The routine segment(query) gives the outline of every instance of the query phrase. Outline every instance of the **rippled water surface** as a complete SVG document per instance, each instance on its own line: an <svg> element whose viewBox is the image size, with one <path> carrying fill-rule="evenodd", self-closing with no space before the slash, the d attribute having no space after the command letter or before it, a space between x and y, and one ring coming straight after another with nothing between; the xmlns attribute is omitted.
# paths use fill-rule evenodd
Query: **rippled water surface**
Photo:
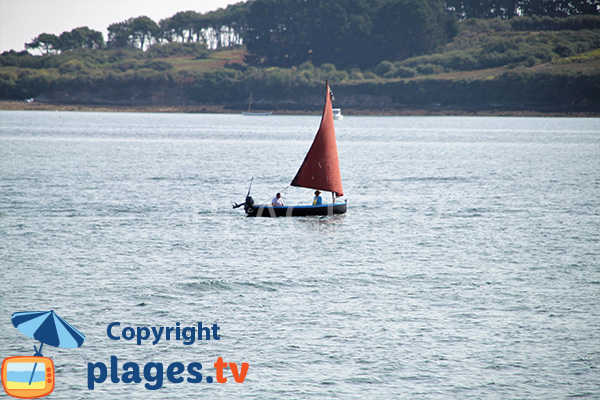
<svg viewBox="0 0 600 400"><path fill-rule="evenodd" d="M244 117L235 115L138 114L1 111L0 116L0 357L32 355L35 341L21 334L9 321L13 311L54 310L86 335L86 343L79 349L43 348L56 365L55 399L210 398L319 399L543 399L598 398L600 390L600 119L432 117L349 117L335 122L344 188L349 207L346 216L326 218L246 218L241 210L231 210L231 203L243 199L253 176L252 194L257 201L268 200L281 189L288 204L311 202L311 190L287 187L303 159L319 124L319 116ZM238 385L227 368L228 383L170 383L165 376L161 390L147 390L142 383L102 382L88 390L88 363L110 363L110 356L117 356L120 376L125 362L146 363L202 363L204 376L216 377L216 358L250 365L245 381ZM108 339L106 332L109 323L120 322L122 327L185 327L218 323L221 340L198 341L188 346L176 340L153 343Z"/></svg>

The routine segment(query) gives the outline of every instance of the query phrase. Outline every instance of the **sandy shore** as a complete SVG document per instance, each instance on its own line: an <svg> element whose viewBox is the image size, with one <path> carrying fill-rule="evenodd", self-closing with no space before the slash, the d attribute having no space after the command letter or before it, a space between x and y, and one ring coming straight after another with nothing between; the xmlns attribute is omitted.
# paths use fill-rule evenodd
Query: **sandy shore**
<svg viewBox="0 0 600 400"><path fill-rule="evenodd" d="M179 106L167 105L130 105L126 106L114 105L91 105L71 104L31 103L16 101L0 101L0 110L52 111L79 111L102 112L139 112L162 113L217 113L240 114L243 110L228 109L223 106L215 105L183 105ZM474 116L512 116L535 117L600 117L600 112L559 112L551 111L545 112L525 110L469 110L447 109L403 109L367 110L343 108L343 114L349 116ZM320 114L321 110L281 110L273 111L273 115L305 115Z"/></svg>

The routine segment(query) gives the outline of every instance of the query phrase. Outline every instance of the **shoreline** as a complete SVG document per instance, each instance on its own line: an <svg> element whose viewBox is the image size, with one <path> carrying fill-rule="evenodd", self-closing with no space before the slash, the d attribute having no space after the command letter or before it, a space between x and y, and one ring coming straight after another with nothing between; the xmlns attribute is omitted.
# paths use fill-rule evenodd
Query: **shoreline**
<svg viewBox="0 0 600 400"><path fill-rule="evenodd" d="M61 104L14 101L0 101L0 111L69 111L92 112L114 112L171 113L241 114L243 110L230 109L220 105L101 105L79 104ZM344 116L490 116L525 117L566 117L589 118L600 117L600 111L577 111L571 112L549 111L548 112L527 110L499 110L436 109L417 108L387 109L379 110L343 108L342 112ZM272 115L315 115L320 114L321 110L275 110ZM259 111L270 111L268 110L255 110Z"/></svg>

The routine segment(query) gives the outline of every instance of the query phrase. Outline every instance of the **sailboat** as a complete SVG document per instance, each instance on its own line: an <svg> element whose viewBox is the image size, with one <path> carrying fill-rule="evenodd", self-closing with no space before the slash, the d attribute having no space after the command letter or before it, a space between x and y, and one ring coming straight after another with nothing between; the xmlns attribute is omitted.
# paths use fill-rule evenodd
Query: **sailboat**
<svg viewBox="0 0 600 400"><path fill-rule="evenodd" d="M252 99L252 93L250 94L248 110L247 112L243 112L241 113L245 116L269 116L273 113L269 112L253 112L251 111Z"/></svg>
<svg viewBox="0 0 600 400"><path fill-rule="evenodd" d="M263 204L259 205L254 204L249 190L244 203L234 205L234 209L243 205L247 216L256 217L303 216L344 214L347 210L347 200L343 202L336 202L336 198L343 196L343 191L335 133L331 100L333 96L327 81L326 84L326 98L320 125L312 144L304 160L289 186L294 186L332 192L332 203L328 204L314 205L277 206Z"/></svg>

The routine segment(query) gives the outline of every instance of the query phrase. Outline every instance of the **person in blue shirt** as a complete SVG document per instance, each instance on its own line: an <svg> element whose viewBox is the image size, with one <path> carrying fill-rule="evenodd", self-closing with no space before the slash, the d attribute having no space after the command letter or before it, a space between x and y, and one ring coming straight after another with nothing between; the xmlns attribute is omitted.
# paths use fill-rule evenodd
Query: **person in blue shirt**
<svg viewBox="0 0 600 400"><path fill-rule="evenodd" d="M313 206L323 205L322 204L322 199L320 195L322 193L318 190L315 191L315 196L313 200Z"/></svg>

